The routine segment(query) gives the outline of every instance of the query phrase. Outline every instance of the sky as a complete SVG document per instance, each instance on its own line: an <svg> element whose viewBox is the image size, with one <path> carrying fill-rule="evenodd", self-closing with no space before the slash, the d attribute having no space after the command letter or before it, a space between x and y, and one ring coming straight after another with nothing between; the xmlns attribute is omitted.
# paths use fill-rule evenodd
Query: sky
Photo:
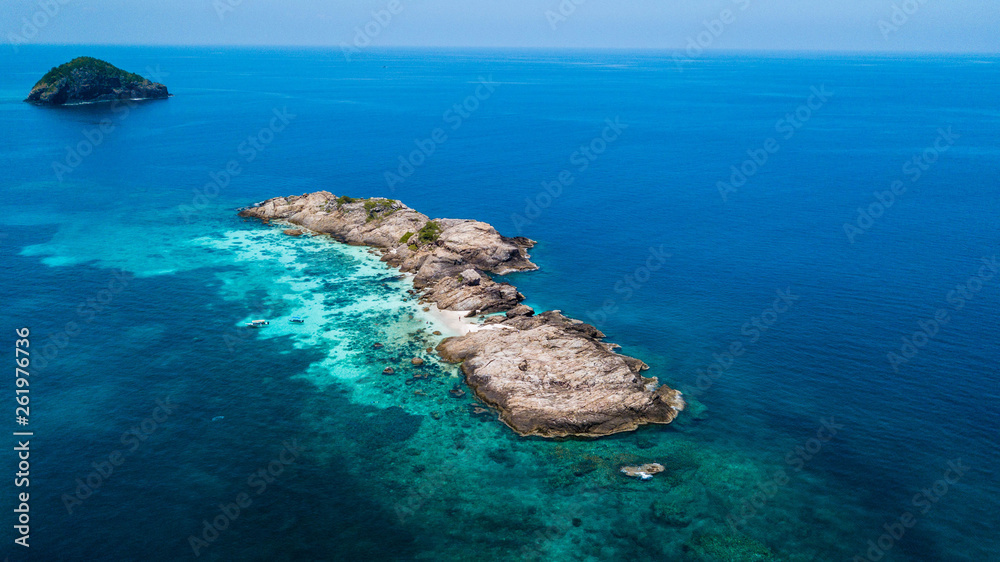
<svg viewBox="0 0 1000 562"><path fill-rule="evenodd" d="M1000 53L1000 2L993 0L163 0L0 0L0 32L6 44L243 45L362 47L420 46L427 47L479 47L775 50L965 52Z"/></svg>

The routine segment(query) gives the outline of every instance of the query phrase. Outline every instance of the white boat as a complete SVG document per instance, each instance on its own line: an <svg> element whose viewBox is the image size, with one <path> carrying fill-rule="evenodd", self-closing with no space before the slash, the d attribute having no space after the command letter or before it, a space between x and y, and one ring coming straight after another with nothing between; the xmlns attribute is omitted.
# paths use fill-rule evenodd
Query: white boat
<svg viewBox="0 0 1000 562"><path fill-rule="evenodd" d="M262 327L267 325L270 323L266 320L253 320L245 325L248 327L255 327L253 328Z"/></svg>

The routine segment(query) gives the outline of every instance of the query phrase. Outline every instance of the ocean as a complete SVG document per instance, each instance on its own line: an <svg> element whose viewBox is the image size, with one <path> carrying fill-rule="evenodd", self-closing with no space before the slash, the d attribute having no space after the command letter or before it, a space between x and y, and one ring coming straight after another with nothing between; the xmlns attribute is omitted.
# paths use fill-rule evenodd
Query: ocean
<svg viewBox="0 0 1000 562"><path fill-rule="evenodd" d="M340 50L24 46L0 59L2 340L13 357L17 328L31 329L30 422L9 431L31 431L30 486L15 487L17 439L8 437L3 553L12 560L789 560L983 561L1000 559L1000 321L1000 109L1000 59L983 56L719 53L681 60L669 52L488 50L362 50L346 60ZM594 440L521 438L477 406L455 366L439 363L429 351L450 329L411 298L411 283L366 251L240 219L235 210L265 199L320 190L356 197L391 197L433 217L472 218L538 242L531 255L541 270L509 276L536 310L554 309L595 324L662 382L685 392L689 406L675 423ZM86 54L167 84L174 97L164 101L45 109L20 101L47 69ZM30 550L14 544L17 492L30 492ZM667 469L648 483L626 479L620 465L660 461ZM253 332L241 326L259 317L272 324ZM14 419L14 378L4 398Z"/></svg>

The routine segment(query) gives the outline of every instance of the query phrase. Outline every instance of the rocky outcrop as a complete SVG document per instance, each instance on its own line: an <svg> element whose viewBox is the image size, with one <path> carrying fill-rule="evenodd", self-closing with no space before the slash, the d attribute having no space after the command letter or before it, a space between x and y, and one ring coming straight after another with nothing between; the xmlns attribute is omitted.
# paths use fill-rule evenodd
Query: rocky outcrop
<svg viewBox="0 0 1000 562"><path fill-rule="evenodd" d="M652 479L654 475L664 471L665 467L658 463L649 463L639 466L623 466L619 471L629 477L638 478L642 480L647 480Z"/></svg>
<svg viewBox="0 0 1000 562"><path fill-rule="evenodd" d="M132 100L147 99L160 99L170 97L165 85L153 82L133 73L127 72L101 60L89 57L80 57L52 69L35 84L25 101L43 105L58 105L128 99Z"/></svg>
<svg viewBox="0 0 1000 562"><path fill-rule="evenodd" d="M506 316L510 318L518 316L533 316L535 313L534 309L526 305L520 304L506 311Z"/></svg>
<svg viewBox="0 0 1000 562"><path fill-rule="evenodd" d="M306 195L272 199L240 212L241 216L270 220L281 220L329 235L342 242L381 249L383 260L404 272L414 274L414 286L425 291L424 297L446 310L467 311L472 315L506 311L525 298L511 285L494 281L480 272L499 274L538 269L530 260L527 251L535 243L525 238L508 238L500 235L492 226L479 221L450 219L431 219L398 201L387 199L356 200L348 197L336 197L328 192L318 192Z"/></svg>
<svg viewBox="0 0 1000 562"><path fill-rule="evenodd" d="M506 311L514 307L524 299L524 295L518 292L516 288L506 283L499 283L486 279L482 279L475 285L470 285L452 277L445 277L426 290L423 297L436 303L438 307L445 310L469 311L470 316Z"/></svg>
<svg viewBox="0 0 1000 562"><path fill-rule="evenodd" d="M642 424L671 422L685 406L680 393L640 373L649 367L640 360L615 353L614 346L603 341L604 334L591 325L565 317L557 310L539 314L520 302L525 298L509 283L496 283L489 275L538 269L527 252L535 243L523 237L510 238L502 236L491 226L476 220L432 219L395 200L339 198L326 191L298 196L275 198L240 211L240 216L285 222L330 235L341 242L377 248L387 263L413 275L414 284L424 301L435 302L440 309L466 311L471 315L505 312L503 316L491 316L474 332L441 341L436 350L445 361L460 363L467 382L478 398L500 410L500 419L519 434L549 437L598 436L633 430ZM464 393L458 386L449 392L457 398Z"/></svg>
<svg viewBox="0 0 1000 562"><path fill-rule="evenodd" d="M604 435L633 430L645 423L669 423L685 405L679 393L665 386L659 386L657 379L644 377L639 373L649 367L642 361L614 353L612 345L602 341L604 334L588 324L567 318L557 311L549 311L536 316L495 317L481 329L461 337L444 339L436 349L445 361L460 362L468 384L480 399L498 408L502 421L522 435L557 437L576 435Z"/></svg>

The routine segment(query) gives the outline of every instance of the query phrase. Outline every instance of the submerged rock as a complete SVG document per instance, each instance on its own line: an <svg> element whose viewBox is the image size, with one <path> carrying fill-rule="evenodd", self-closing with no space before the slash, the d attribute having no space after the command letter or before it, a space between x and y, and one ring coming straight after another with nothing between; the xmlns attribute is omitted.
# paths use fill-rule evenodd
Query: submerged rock
<svg viewBox="0 0 1000 562"><path fill-rule="evenodd" d="M51 69L34 86L25 101L41 105L57 105L118 100L162 99L169 97L168 89L163 84L155 83L136 74L125 71L101 60L90 57L79 57L67 63Z"/></svg>
<svg viewBox="0 0 1000 562"><path fill-rule="evenodd" d="M599 466L599 465L596 459L587 457L572 464L571 469L575 477L582 477L595 471Z"/></svg>
<svg viewBox="0 0 1000 562"><path fill-rule="evenodd" d="M690 504L666 499L658 499L653 501L650 507L651 511L651 518L658 523L671 527L684 527L690 524L693 520L691 513Z"/></svg>
<svg viewBox="0 0 1000 562"><path fill-rule="evenodd" d="M300 230L296 229L284 229L283 233L290 236L300 236L304 233Z"/></svg>
<svg viewBox="0 0 1000 562"><path fill-rule="evenodd" d="M774 560L774 554L766 545L751 537L741 534L725 534L714 533L710 534L695 534L684 546L685 551L697 560L723 560L735 562L763 562Z"/></svg>
<svg viewBox="0 0 1000 562"><path fill-rule="evenodd" d="M469 410L470 416L477 418L492 417L492 411L487 407L482 406L477 404L469 404Z"/></svg>

